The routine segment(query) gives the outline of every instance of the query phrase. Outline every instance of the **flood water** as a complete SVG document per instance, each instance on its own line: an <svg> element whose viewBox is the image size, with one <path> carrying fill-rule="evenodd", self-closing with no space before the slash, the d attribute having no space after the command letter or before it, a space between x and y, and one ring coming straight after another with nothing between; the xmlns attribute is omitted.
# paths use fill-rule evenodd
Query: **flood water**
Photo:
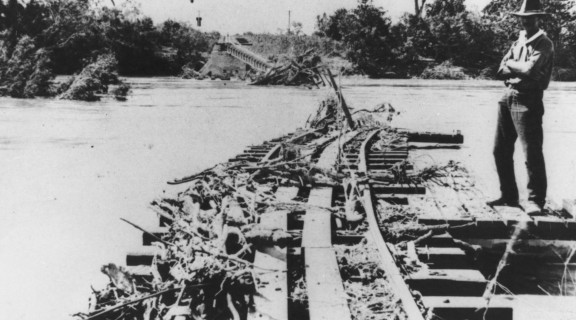
<svg viewBox="0 0 576 320"><path fill-rule="evenodd" d="M156 218L146 206L157 196L178 191L178 187L168 186L165 181L193 173L229 158L242 151L244 146L279 136L301 126L328 91L280 87L250 87L238 82L180 80L173 78L137 79L129 79L133 84L133 95L127 102L105 101L96 104L54 100L17 100L0 97L0 319L67 319L69 314L86 310L91 285L99 289L107 283L107 277L99 272L101 265L111 262L124 265L125 252L141 245L141 232L121 221L122 217L144 226L156 225ZM467 163L488 187L487 196L497 195L494 182L496 178L491 154L497 110L496 102L502 93L502 83L487 81L360 80L343 79L344 93L349 105L359 109L389 102L401 113L394 121L397 126L411 129L450 132L461 130L465 137L465 145L458 157ZM553 83L545 98L545 147L551 197L556 200L576 197L576 154L573 150L576 143L576 86L572 83ZM521 187L525 184L522 154L518 151L517 172Z"/></svg>

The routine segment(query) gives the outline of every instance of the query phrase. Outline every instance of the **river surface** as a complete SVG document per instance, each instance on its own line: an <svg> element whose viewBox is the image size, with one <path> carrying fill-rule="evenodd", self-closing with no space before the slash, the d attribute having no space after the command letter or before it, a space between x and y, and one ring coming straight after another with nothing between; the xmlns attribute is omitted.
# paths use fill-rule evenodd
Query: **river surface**
<svg viewBox="0 0 576 320"><path fill-rule="evenodd" d="M69 319L69 314L86 310L90 286L101 289L108 280L99 270L101 265L111 262L124 265L125 252L141 245L141 232L121 221L121 216L144 226L156 225L156 219L146 205L165 192L172 194L180 189L166 184L167 180L187 175L228 159L243 150L244 146L279 136L301 126L328 91L281 87L250 87L238 82L180 80L173 78L131 78L133 93L128 102L107 101L91 103L52 100L17 100L0 97L0 319L30 320ZM465 137L465 145L458 158L465 161L488 188L487 196L497 195L496 176L491 154L496 118L496 103L502 92L502 83L489 81L362 80L343 79L343 92L349 104L358 109L389 102L400 112L393 124L405 128L446 132L461 130ZM556 200L576 197L576 125L576 85L572 83L553 83L545 96L545 147L551 197ZM522 153L517 151L518 180L522 187L525 183Z"/></svg>

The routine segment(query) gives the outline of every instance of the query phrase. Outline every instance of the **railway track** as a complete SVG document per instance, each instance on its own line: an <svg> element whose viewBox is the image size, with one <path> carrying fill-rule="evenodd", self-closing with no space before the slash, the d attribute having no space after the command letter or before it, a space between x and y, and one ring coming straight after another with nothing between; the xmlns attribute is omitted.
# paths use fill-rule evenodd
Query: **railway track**
<svg viewBox="0 0 576 320"><path fill-rule="evenodd" d="M470 212L479 208L470 205L462 210L462 201L446 190L406 179L416 171L408 161L412 152L411 143L462 144L462 135L438 135L376 129L339 135L301 131L251 147L225 164L253 172L256 165L285 158L283 143L289 142L304 147L314 144L312 159L317 167L336 168L341 175L348 177L343 185L322 184L278 187L274 196L277 202L298 203L298 209L278 210L261 214L258 222L263 227L286 231L294 236L286 247L270 246L259 247L249 259L254 266L254 285L259 294L253 296L252 306L240 319L361 319L357 303L362 303L349 289L361 286L384 291L373 294L390 300L390 305L377 305L371 315L376 318L417 320L430 319L460 320L465 319L528 319L517 317L520 298L512 294L536 294L543 282L537 281L528 289L518 284L533 274L515 277L525 260L536 259L540 273L550 273L563 279L562 295L576 292L573 281L565 281L565 276L575 270L572 248L576 248L576 222L565 211L548 209L545 216L530 219L518 210L499 208L489 214ZM140 281L150 281L160 265L154 263L162 252L152 244L167 234L172 223L171 216L162 212L163 205L169 213L179 209L169 202L158 204L159 225L143 233L143 247L126 254L127 270ZM388 211L404 212L415 209L414 220L421 230L428 228L430 232L414 241L407 241L402 253L388 240L390 229L386 220ZM368 276L346 265L347 254L367 242L377 260L372 262L382 274ZM505 271L498 280L503 283L486 299L486 288L495 275L498 264L514 231L519 234L517 249L510 261L512 272ZM188 183L199 177L196 175L168 182L172 184ZM551 246L568 257L558 263ZM465 180L465 176L454 176L453 181ZM453 198L442 206L442 197ZM550 284L557 280L553 277L545 280ZM256 272L256 270L276 270L276 272ZM569 201L565 209L573 210Z"/></svg>
<svg viewBox="0 0 576 320"><path fill-rule="evenodd" d="M395 284L401 291L404 284L413 292L419 292L414 301L434 319L533 319L518 311L521 299L514 295L538 294L548 297L544 290L538 291L541 284L547 282L548 287L561 283L563 278L570 274L572 259L569 252L574 248L573 218L558 209L547 208L545 215L531 219L518 208L481 208L486 199L461 196L470 190L449 191L438 191L449 187L412 184L397 185L380 182L370 178L381 173L381 168L388 168L398 162L405 161L408 155L406 142L435 142L428 136L416 135L394 143L392 148L382 151L370 147L378 137L376 132L365 144L365 162L360 166L360 170L365 170L370 182L364 190L367 206L379 206L374 215L374 219L368 218L373 224L377 224L380 234L387 233L386 227L381 223L387 210L418 210L417 221L423 227L447 226L448 232L435 232L417 242L409 244L406 251L407 258L423 265L418 271L405 272L405 263L398 261L388 261L386 271L392 275L401 273L404 282ZM512 252L513 258L506 262L511 270L501 274L498 280L502 287L487 293L487 286L493 278L507 245L519 252ZM540 268L540 279L530 278L535 275L523 264L528 260L532 260L528 267ZM405 289L402 298L406 306L413 304ZM450 177L462 186L467 182L464 176ZM380 244L381 255L387 256L385 251L393 247ZM422 319L415 309L408 319ZM518 236L516 244L510 241L515 231ZM552 250L545 252L553 246L558 250L555 258ZM457 139L450 141L450 136L442 142L462 142ZM435 206L430 205L430 198L435 198ZM558 265L560 261L564 262L565 270ZM557 257L563 249L563 260ZM574 289L570 286L564 294ZM444 201L445 206L437 206ZM390 257L395 257L392 250Z"/></svg>

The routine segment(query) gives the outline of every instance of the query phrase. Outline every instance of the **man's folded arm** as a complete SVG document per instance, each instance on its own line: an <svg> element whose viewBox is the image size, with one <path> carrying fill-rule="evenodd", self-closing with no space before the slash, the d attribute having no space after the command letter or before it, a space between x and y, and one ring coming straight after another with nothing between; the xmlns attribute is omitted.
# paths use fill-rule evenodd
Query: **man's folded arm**
<svg viewBox="0 0 576 320"><path fill-rule="evenodd" d="M510 59L512 55L513 46L511 47L507 53L503 58L500 64L500 66L497 73L497 78L500 79L504 80L508 78L512 75L511 70L507 67L507 63Z"/></svg>
<svg viewBox="0 0 576 320"><path fill-rule="evenodd" d="M533 52L530 56L527 61L518 61L508 60L505 65L515 74L519 76L533 79L538 80L544 76L545 76L544 67L551 60L553 56L553 50L551 44L545 44L543 48L539 48Z"/></svg>

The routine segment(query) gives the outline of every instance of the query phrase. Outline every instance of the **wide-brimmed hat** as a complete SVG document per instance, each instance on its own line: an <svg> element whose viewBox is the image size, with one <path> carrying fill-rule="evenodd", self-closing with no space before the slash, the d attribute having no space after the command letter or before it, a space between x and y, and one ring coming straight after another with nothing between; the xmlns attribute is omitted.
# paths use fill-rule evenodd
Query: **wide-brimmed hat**
<svg viewBox="0 0 576 320"><path fill-rule="evenodd" d="M547 15L547 13L542 10L542 6L541 5L540 0L523 0L522 6L521 7L519 11L517 12L512 13L513 15L520 16L530 16L543 15Z"/></svg>

